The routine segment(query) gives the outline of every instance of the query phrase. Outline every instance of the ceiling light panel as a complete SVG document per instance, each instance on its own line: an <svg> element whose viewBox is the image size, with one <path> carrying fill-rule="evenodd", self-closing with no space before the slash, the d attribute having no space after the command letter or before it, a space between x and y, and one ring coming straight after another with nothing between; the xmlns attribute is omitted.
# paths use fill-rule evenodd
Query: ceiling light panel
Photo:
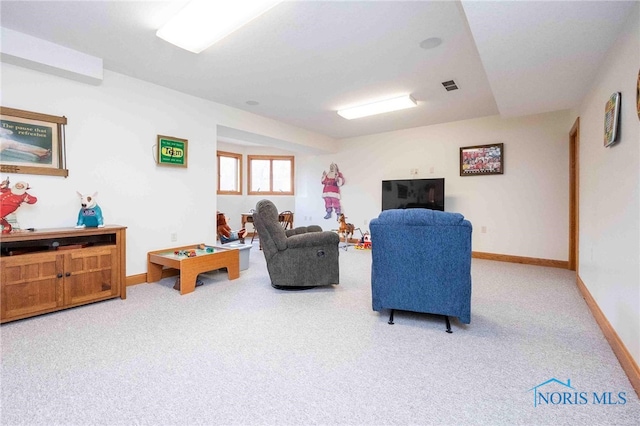
<svg viewBox="0 0 640 426"><path fill-rule="evenodd" d="M379 114L392 111L400 110L417 106L417 102L409 95L405 95L403 96L394 98L358 106L344 109L337 111L338 114L344 118L349 119L354 119Z"/></svg>
<svg viewBox="0 0 640 426"><path fill-rule="evenodd" d="M193 0L156 32L157 36L181 48L195 53L199 53L230 34L239 28L271 9L282 1L265 0L227 1Z"/></svg>

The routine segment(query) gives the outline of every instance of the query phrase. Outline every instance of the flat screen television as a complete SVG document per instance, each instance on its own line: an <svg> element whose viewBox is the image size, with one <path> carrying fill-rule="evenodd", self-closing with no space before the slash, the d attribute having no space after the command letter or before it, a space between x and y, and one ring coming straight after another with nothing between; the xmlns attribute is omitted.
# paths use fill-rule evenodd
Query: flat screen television
<svg viewBox="0 0 640 426"><path fill-rule="evenodd" d="M423 208L444 211L445 205L444 178L435 178L431 179L382 180L382 210L394 209L417 208Z"/></svg>

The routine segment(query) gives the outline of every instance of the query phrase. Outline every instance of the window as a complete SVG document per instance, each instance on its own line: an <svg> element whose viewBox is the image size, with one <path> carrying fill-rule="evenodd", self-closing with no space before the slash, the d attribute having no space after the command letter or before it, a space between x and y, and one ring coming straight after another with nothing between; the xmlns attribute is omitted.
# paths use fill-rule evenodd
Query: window
<svg viewBox="0 0 640 426"><path fill-rule="evenodd" d="M248 161L249 187L248 191L249 195L294 195L294 189L293 185L294 179L294 156L254 156L248 155Z"/></svg>
<svg viewBox="0 0 640 426"><path fill-rule="evenodd" d="M242 194L242 155L239 154L221 151L217 151L218 179L218 183L217 194L240 195Z"/></svg>

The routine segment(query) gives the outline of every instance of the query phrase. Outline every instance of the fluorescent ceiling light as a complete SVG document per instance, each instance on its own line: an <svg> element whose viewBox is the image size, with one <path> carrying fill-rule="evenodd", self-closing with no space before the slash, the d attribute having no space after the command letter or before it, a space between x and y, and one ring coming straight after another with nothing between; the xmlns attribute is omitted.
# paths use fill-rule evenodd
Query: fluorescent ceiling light
<svg viewBox="0 0 640 426"><path fill-rule="evenodd" d="M339 115L347 119L353 119L398 110L409 108L418 106L416 102L410 95L404 95L404 96L376 102L374 103L358 106L337 111Z"/></svg>
<svg viewBox="0 0 640 426"><path fill-rule="evenodd" d="M156 32L157 36L179 47L194 53L199 53L264 13L282 1L267 0L224 1L212 0L192 0L183 9Z"/></svg>

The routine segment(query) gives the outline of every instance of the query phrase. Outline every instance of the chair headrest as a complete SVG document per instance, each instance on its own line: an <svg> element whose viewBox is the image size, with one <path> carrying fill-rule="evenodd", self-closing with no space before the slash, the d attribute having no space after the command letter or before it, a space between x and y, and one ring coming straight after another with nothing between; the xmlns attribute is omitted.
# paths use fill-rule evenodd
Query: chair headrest
<svg viewBox="0 0 640 426"><path fill-rule="evenodd" d="M287 247L287 237L285 232L279 221L279 214L275 205L269 200L260 200L256 205L256 212L253 214L254 224L260 236L262 247L265 253L269 252L274 253L279 250L285 250Z"/></svg>
<svg viewBox="0 0 640 426"><path fill-rule="evenodd" d="M276 207L273 202L267 199L264 199L259 201L256 205L255 213L259 215L264 218L269 218L273 217L277 221L279 213Z"/></svg>
<svg viewBox="0 0 640 426"><path fill-rule="evenodd" d="M394 209L382 211L378 218L378 223L383 224L406 225L424 225L428 226L445 225L461 225L470 224L461 213L436 211L436 210L417 208L415 209Z"/></svg>

